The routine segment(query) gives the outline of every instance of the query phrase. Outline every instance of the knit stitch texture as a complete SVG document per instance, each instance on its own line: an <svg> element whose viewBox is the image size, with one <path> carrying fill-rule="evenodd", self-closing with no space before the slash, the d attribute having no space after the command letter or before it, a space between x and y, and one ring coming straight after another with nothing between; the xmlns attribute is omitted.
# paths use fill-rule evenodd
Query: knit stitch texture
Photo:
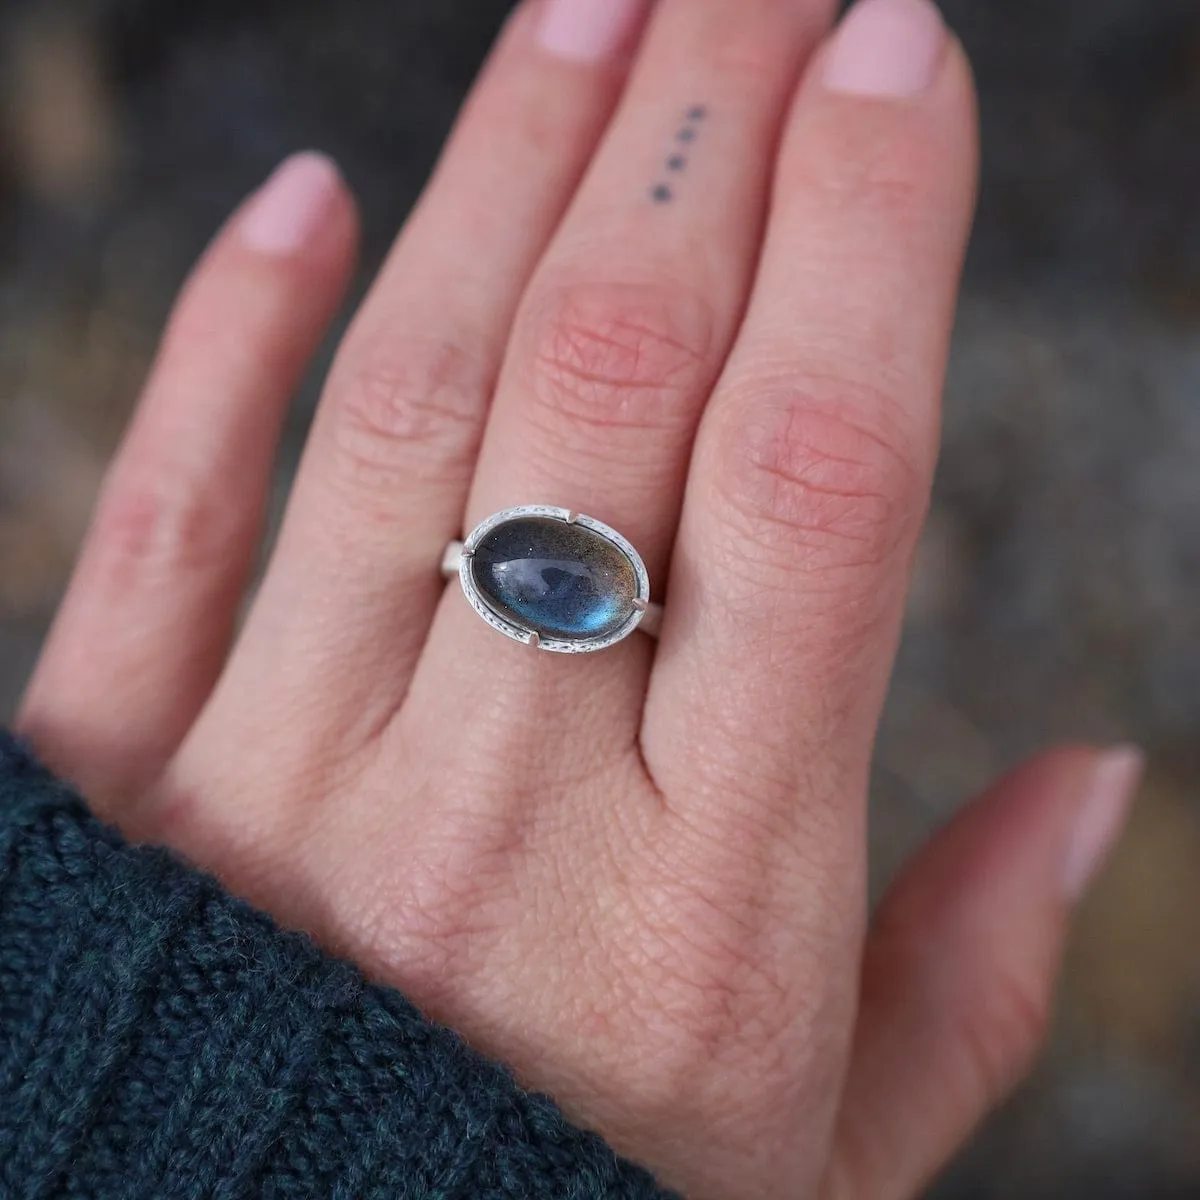
<svg viewBox="0 0 1200 1200"><path fill-rule="evenodd" d="M398 992L367 983L352 965L325 956L305 936L288 933L162 848L132 847L92 817L76 795L42 769L19 742L0 732L0 1197L108 1200L266 1197L511 1200L667 1200L647 1173L619 1159L597 1136L572 1128L549 1099L522 1091L506 1070L477 1056L456 1034L427 1022Z"/></svg>

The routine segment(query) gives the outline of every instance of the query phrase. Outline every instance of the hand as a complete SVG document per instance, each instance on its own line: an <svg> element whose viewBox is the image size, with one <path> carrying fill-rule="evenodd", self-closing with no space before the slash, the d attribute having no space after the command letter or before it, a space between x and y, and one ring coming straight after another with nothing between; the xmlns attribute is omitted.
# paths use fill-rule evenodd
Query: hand
<svg viewBox="0 0 1200 1200"><path fill-rule="evenodd" d="M252 568L284 406L335 310L352 268L357 218L333 168L313 154L290 160L220 234L183 293L135 421L104 488L79 568L25 700L19 722L45 756L133 836L170 842L247 897L393 984L675 1186L698 1198L900 1198L917 1189L1016 1080L1040 1039L1067 910L1115 836L1139 766L1133 753L1060 750L1015 773L942 833L898 883L865 934L865 804L870 755L937 449L937 408L976 173L972 92L964 55L923 0L866 0L826 45L830 0L659 0L645 30L641 0L531 0L507 27L428 189L339 350L266 575L235 641L235 619ZM642 551L667 612L659 647L640 634L594 656L540 654L492 631L438 575L444 545L491 511L533 502L588 512L622 531Z"/></svg>

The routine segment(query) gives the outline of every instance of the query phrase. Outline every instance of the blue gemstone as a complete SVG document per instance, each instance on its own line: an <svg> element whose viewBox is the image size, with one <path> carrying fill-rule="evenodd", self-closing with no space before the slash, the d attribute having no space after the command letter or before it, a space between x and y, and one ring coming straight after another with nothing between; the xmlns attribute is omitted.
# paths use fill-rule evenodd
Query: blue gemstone
<svg viewBox="0 0 1200 1200"><path fill-rule="evenodd" d="M625 553L607 538L583 526L549 518L523 517L507 521L488 532L476 545L470 563L471 578L487 604L501 616L548 639L582 641L602 638L619 630L631 618L638 593L637 573Z"/></svg>

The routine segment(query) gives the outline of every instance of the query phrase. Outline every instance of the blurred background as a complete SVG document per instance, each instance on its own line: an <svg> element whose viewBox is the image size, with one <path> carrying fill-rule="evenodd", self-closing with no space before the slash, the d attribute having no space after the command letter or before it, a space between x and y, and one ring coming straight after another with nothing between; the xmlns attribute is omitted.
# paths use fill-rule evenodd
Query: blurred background
<svg viewBox="0 0 1200 1200"><path fill-rule="evenodd" d="M1059 738L1135 739L1151 751L1152 770L1129 838L1084 913L1070 955L1054 1042L1032 1081L933 1190L936 1197L1180 1200L1200 1196L1200 6L1193 0L945 0L946 12L978 65L985 133L984 193L951 368L944 461L918 567L906 640L880 744L874 796L873 873L877 890L928 832L1005 765ZM172 295L188 266L227 211L289 151L314 145L336 155L363 203L367 228L366 279L422 183L457 105L508 4L501 0L0 0L0 720L11 711L65 579L98 482L132 404ZM282 496L316 393L314 374L290 427L278 487Z"/></svg>

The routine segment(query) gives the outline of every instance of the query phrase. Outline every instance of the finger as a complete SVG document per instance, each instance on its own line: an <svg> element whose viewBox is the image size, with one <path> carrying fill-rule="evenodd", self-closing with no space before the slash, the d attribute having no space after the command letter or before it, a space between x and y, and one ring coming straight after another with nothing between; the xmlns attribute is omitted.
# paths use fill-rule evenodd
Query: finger
<svg viewBox="0 0 1200 1200"><path fill-rule="evenodd" d="M1125 749L1107 753L1070 749L1045 755L1010 775L936 837L886 895L866 946L859 1021L830 1170L823 1193L827 1200L901 1200L917 1193L962 1144L980 1119L1006 1096L1024 1074L1044 1035L1069 911L1107 855L1123 826L1141 771L1141 755Z"/></svg>
<svg viewBox="0 0 1200 1200"><path fill-rule="evenodd" d="M331 162L313 153L290 159L227 225L198 266L178 301L137 413L106 479L76 572L24 700L18 723L53 765L78 781L103 812L113 796L132 794L158 772L203 705L223 662L259 537L280 426L288 401L344 293L354 262L357 226L353 205Z"/></svg>
<svg viewBox="0 0 1200 1200"><path fill-rule="evenodd" d="M674 534L694 430L741 316L759 244L781 121L803 60L828 24L832 6L827 0L661 0L622 103L587 177L528 290L517 319L477 472L467 524L502 508L527 503L550 503L603 516L633 540L656 575L662 573Z"/></svg>
<svg viewBox="0 0 1200 1200"><path fill-rule="evenodd" d="M220 739L231 726L242 736L274 738L281 703L289 709L288 737L332 739L343 751L355 735L368 740L400 703L443 585L439 569L446 543L460 534L466 494L513 310L530 273L569 199L620 90L645 0L543 0L523 6L505 32L460 118L442 161L341 348L323 396L273 560L212 713L196 742L202 759L206 735Z"/></svg>
<svg viewBox="0 0 1200 1200"><path fill-rule="evenodd" d="M814 818L830 812L817 851L838 870L832 884L843 899L861 892L861 803L846 807L845 797L864 797L869 750L894 652L911 554L926 503L937 443L938 407L959 271L973 203L975 164L973 93L964 57L926 0L864 0L819 54L798 97L782 149L762 264L746 321L698 435L676 549L662 640L642 733L647 762L666 794L688 797L689 819L752 828L809 840ZM816 807L795 805L801 787Z"/></svg>
<svg viewBox="0 0 1200 1200"><path fill-rule="evenodd" d="M467 526L494 511L523 504L550 504L587 513L618 528L645 557L654 589L661 588L677 518L694 431L740 319L758 249L781 121L804 59L830 17L826 0L663 0L655 12L619 112L519 311L472 490ZM463 696L484 711L499 694L518 692L526 699L505 724L481 720L473 726L504 739L537 739L539 762L577 763L578 726L587 719L600 756L628 749L640 718L649 645L637 638L601 656L542 662L491 632L457 597L448 596L415 689L414 721L431 729L444 723L447 697L461 717ZM558 736L576 743L567 754L547 743ZM477 687L480 669L486 669L490 688Z"/></svg>

